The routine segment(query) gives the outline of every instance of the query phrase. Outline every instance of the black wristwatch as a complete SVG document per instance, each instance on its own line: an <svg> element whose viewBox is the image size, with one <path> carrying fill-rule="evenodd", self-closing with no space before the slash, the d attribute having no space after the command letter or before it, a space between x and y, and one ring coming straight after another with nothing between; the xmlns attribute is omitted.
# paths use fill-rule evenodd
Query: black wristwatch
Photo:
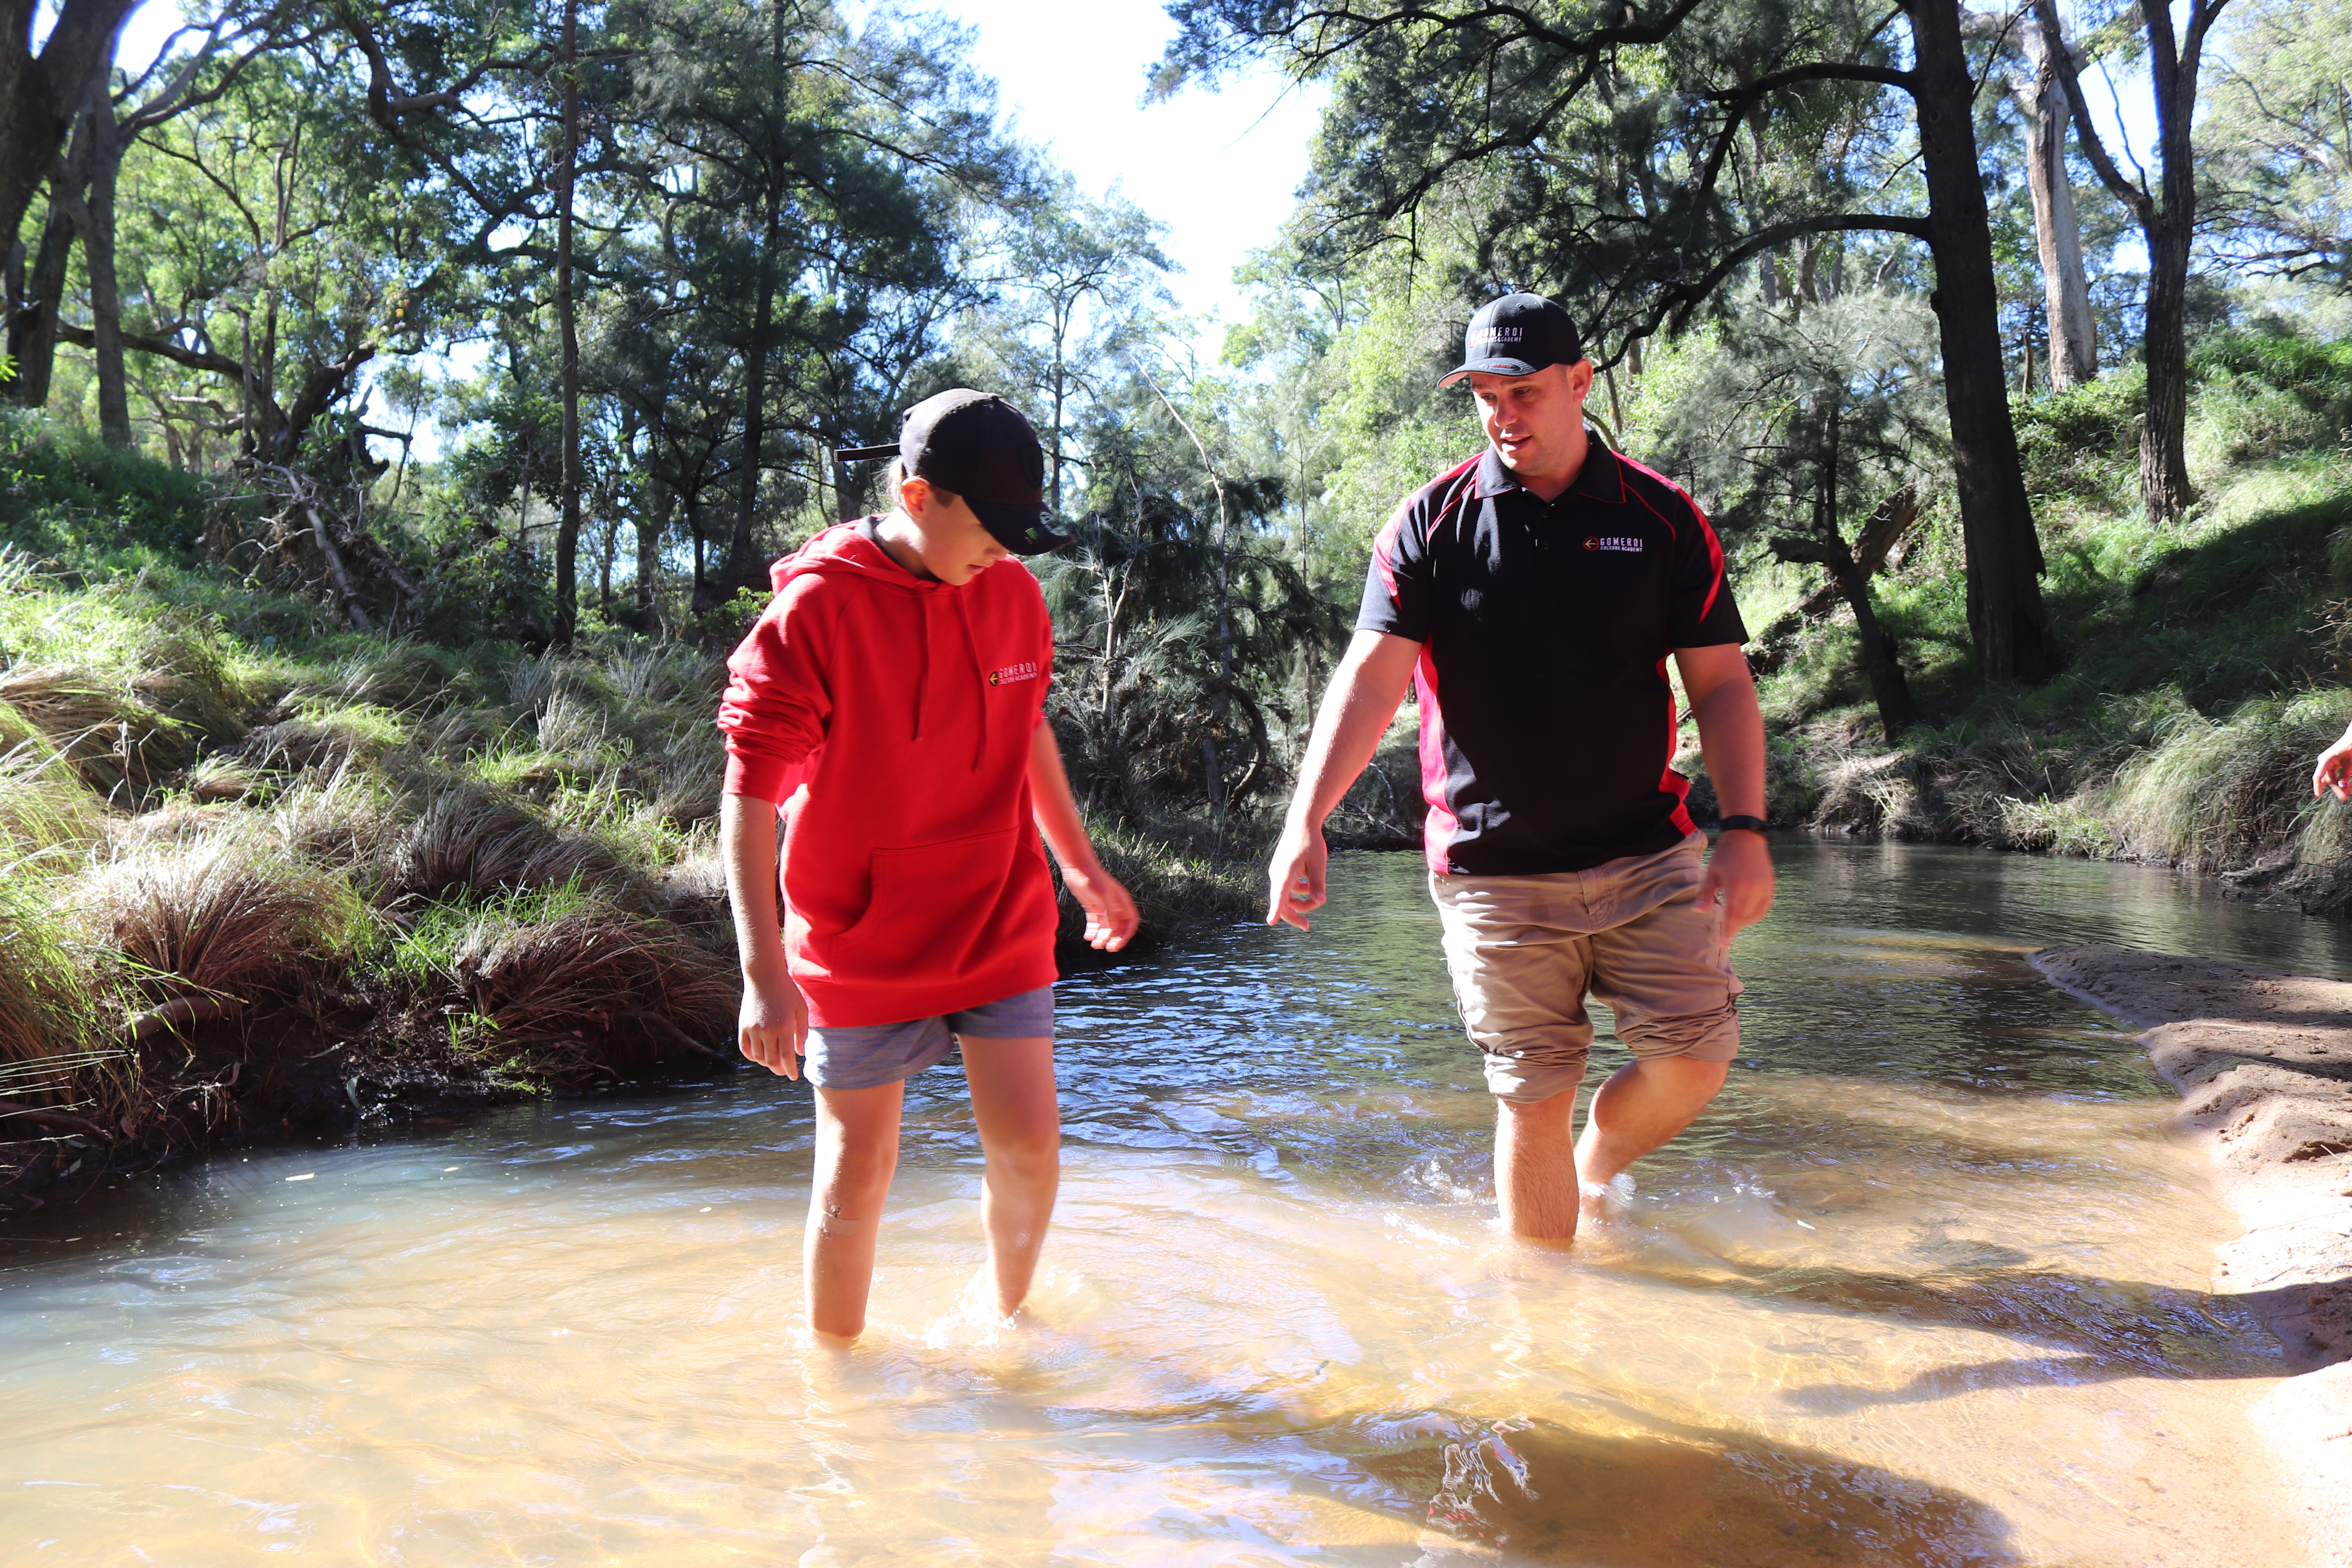
<svg viewBox="0 0 2352 1568"><path fill-rule="evenodd" d="M1722 816L1718 825L1720 831L1726 832L1738 830L1765 834L1769 829L1769 824L1763 819L1753 816L1738 815Z"/></svg>

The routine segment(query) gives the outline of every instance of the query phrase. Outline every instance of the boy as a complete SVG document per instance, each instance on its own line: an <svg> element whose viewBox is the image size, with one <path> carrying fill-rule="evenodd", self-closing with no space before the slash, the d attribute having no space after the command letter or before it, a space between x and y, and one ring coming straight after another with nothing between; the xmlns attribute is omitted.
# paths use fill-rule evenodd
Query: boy
<svg viewBox="0 0 2352 1568"><path fill-rule="evenodd" d="M776 597L732 657L719 720L729 752L720 833L745 983L738 1037L745 1057L789 1078L806 1068L817 1106L816 1161L803 1256L806 1321L817 1335L845 1342L863 1331L880 1212L895 1170L904 1082L961 1044L985 1160L982 1215L997 1310L1010 1316L1026 1297L1058 1186L1058 1112L1052 1058L1055 895L1037 835L1051 845L1097 948L1123 948L1139 924L1133 902L1093 853L1042 707L1052 660L1051 625L1035 579L1013 557L1066 542L1043 526L1043 452L1026 418L999 398L956 389L908 410L889 478L897 510L829 529L773 566Z"/></svg>

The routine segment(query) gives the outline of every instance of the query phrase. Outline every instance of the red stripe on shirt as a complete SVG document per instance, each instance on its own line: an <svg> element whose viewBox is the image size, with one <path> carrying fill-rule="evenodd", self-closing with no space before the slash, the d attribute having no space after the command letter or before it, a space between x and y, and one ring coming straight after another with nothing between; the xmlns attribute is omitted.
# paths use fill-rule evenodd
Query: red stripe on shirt
<svg viewBox="0 0 2352 1568"><path fill-rule="evenodd" d="M1438 696L1438 679L1431 645L1423 644L1415 671L1420 722L1418 749L1423 797L1429 807L1424 823L1424 858L1432 873L1443 875L1448 871L1450 847L1460 824L1446 804L1449 773L1444 755L1444 724Z"/></svg>

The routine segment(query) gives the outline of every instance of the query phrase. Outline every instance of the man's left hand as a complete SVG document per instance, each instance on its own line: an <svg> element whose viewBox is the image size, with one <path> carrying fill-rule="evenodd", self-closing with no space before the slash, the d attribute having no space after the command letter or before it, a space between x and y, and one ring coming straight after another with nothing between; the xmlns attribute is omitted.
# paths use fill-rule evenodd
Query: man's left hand
<svg viewBox="0 0 2352 1568"><path fill-rule="evenodd" d="M1772 905L1776 879L1764 836L1742 828L1719 833L1698 890L1702 908L1715 908L1720 900L1722 941L1727 949L1738 931L1761 920Z"/></svg>

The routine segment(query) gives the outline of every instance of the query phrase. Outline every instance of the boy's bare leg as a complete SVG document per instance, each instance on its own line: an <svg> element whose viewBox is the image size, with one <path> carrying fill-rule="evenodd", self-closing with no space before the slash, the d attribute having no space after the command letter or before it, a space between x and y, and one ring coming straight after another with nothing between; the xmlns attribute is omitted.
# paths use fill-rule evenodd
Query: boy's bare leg
<svg viewBox="0 0 2352 1568"><path fill-rule="evenodd" d="M1512 1236L1528 1240L1564 1243L1574 1239L1579 1214L1576 1165L1572 1132L1576 1090L1572 1088L1541 1101L1527 1103L1498 1100L1495 1164L1497 1196L1505 1227Z"/></svg>
<svg viewBox="0 0 2352 1568"><path fill-rule="evenodd" d="M817 1136L812 1197L803 1246L804 1299L808 1325L819 1334L846 1340L859 1335L865 1324L880 1218L896 1168L904 1083L854 1089L814 1089Z"/></svg>
<svg viewBox="0 0 2352 1568"><path fill-rule="evenodd" d="M1058 1189L1060 1131L1051 1037L961 1040L962 1053L985 1161L982 1215L998 1312L1010 1316L1027 1297Z"/></svg>
<svg viewBox="0 0 2352 1568"><path fill-rule="evenodd" d="M1695 1060L1682 1056L1640 1059L1613 1074L1594 1094L1584 1130L1576 1146L1575 1170L1583 1184L1603 1186L1637 1160L1658 1148L1685 1130L1718 1093L1727 1078L1728 1062ZM1599 1217L1595 1198L1587 1217Z"/></svg>

